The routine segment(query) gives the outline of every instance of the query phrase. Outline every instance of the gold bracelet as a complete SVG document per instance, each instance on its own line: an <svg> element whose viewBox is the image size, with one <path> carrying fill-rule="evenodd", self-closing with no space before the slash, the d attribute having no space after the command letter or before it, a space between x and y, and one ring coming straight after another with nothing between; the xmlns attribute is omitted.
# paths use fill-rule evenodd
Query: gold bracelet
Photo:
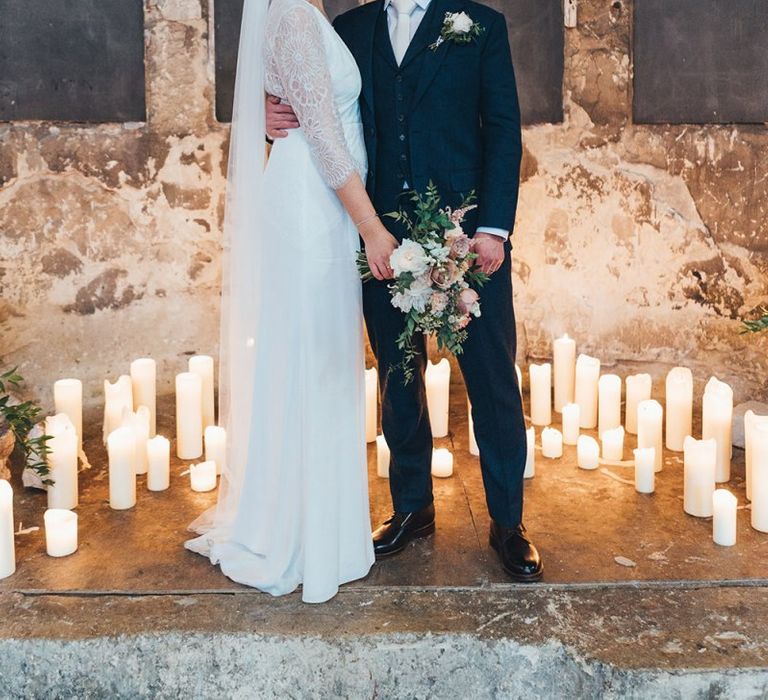
<svg viewBox="0 0 768 700"><path fill-rule="evenodd" d="M375 219L379 218L379 215L376 213L366 218L365 218L356 224L356 228L359 230L360 227L365 224Z"/></svg>

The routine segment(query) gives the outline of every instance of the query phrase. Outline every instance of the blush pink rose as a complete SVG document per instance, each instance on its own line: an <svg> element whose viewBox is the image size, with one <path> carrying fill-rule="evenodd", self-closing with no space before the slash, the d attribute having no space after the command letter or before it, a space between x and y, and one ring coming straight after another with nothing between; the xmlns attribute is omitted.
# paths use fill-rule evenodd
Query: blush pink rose
<svg viewBox="0 0 768 700"><path fill-rule="evenodd" d="M460 292L457 305L460 312L464 314L469 314L472 310L479 300L479 294L474 290L468 287Z"/></svg>
<svg viewBox="0 0 768 700"><path fill-rule="evenodd" d="M448 295L443 292L434 292L431 297L430 303L432 311L435 313L439 313L445 310L448 304Z"/></svg>
<svg viewBox="0 0 768 700"><path fill-rule="evenodd" d="M471 246L470 239L465 235L455 238L452 243L450 254L452 258L463 258L469 254Z"/></svg>
<svg viewBox="0 0 768 700"><path fill-rule="evenodd" d="M436 267L431 271L430 278L433 284L440 289L447 289L457 280L458 266L451 260L447 260L442 266Z"/></svg>

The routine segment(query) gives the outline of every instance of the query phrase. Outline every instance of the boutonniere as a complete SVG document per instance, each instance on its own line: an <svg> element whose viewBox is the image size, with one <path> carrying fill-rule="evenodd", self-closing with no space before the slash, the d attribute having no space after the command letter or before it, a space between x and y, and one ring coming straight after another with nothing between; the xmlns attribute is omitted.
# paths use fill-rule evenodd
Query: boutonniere
<svg viewBox="0 0 768 700"><path fill-rule="evenodd" d="M476 39L483 33L484 29L480 24L472 20L470 16L464 12L455 12L457 13L446 12L440 35L439 37L429 48L434 51L445 41L452 41L458 44L466 44Z"/></svg>

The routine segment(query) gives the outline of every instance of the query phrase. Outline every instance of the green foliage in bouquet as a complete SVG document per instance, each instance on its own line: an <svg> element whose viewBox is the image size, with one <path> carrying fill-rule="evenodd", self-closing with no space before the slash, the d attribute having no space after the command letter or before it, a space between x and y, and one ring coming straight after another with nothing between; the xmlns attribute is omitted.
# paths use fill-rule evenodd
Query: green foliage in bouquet
<svg viewBox="0 0 768 700"><path fill-rule="evenodd" d="M768 308L764 307L760 307L758 310L760 317L755 320L746 320L742 321L741 334L746 334L759 333L768 330Z"/></svg>
<svg viewBox="0 0 768 700"><path fill-rule="evenodd" d="M39 419L42 409L33 402L29 401L18 403L11 403L10 387L19 388L24 378L13 368L0 375L0 422L6 422L15 437L17 446L23 451L25 463L38 474L45 485L52 485L53 481L49 477L50 473L46 457L50 450L46 443L52 438L44 434L37 437L30 437L30 432Z"/></svg>

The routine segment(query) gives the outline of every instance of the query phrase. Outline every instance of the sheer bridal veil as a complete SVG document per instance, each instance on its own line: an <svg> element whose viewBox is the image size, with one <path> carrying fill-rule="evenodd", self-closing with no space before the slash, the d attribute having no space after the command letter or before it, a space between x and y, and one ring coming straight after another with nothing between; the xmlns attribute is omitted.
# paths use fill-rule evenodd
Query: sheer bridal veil
<svg viewBox="0 0 768 700"><path fill-rule="evenodd" d="M188 543L190 550L210 549L213 543L227 538L237 512L243 475L248 456L252 414L252 380L255 363L254 353L259 321L255 301L260 293L260 266L265 259L267 232L260 229L265 218L262 214L263 179L266 156L265 132L264 52L265 30L269 0L245 0L242 15L229 150L222 255L222 277L219 370L219 423L227 430L227 458L222 473L217 505L202 515L189 528L206 536Z"/></svg>

